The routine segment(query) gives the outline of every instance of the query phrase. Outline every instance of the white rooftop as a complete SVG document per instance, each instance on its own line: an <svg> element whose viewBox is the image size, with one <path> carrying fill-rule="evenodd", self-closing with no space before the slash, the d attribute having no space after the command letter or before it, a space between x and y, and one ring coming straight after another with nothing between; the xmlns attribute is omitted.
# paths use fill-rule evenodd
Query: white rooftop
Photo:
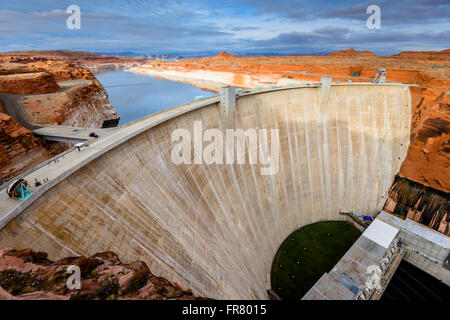
<svg viewBox="0 0 450 320"><path fill-rule="evenodd" d="M369 239L387 249L391 243L399 231L400 230L382 221L375 219L364 232L362 235Z"/></svg>

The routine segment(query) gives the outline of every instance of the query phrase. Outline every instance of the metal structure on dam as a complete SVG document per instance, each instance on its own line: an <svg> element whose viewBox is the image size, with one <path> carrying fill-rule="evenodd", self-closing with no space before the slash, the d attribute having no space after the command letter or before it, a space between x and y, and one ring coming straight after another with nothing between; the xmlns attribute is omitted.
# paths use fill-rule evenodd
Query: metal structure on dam
<svg viewBox="0 0 450 320"><path fill-rule="evenodd" d="M88 255L101 251L115 251L124 261L144 260L153 273L174 281L198 294L214 298L267 299L264 283L277 248L288 235L301 226L320 221L345 219L338 211L356 211L375 216L381 211L394 178L406 156L410 140L411 100L408 84L334 83L329 87L319 85L272 88L239 95L231 108L217 96L176 107L133 122L108 135L87 143L88 147L81 151L72 150L23 175L29 182L46 179L42 186L31 186L32 195L23 202L8 198L4 191L0 196L0 246L30 248L47 252L52 259L73 255ZM171 160L171 132L179 127L193 131L193 121L202 121L204 129L225 127L279 129L280 147L279 171L274 175L261 175L258 164L175 165Z"/></svg>

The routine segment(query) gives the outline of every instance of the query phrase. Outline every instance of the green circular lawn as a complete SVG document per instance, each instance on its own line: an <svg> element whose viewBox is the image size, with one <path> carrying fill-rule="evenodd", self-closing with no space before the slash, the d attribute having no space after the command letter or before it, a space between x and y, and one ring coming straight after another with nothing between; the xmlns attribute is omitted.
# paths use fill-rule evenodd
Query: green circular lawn
<svg viewBox="0 0 450 320"><path fill-rule="evenodd" d="M283 299L301 299L303 296L325 272L329 272L333 267L353 244L361 234L358 230L346 222L342 221L325 221L304 226L292 233L281 245L276 254L272 265L271 276L271 281L272 289Z"/></svg>

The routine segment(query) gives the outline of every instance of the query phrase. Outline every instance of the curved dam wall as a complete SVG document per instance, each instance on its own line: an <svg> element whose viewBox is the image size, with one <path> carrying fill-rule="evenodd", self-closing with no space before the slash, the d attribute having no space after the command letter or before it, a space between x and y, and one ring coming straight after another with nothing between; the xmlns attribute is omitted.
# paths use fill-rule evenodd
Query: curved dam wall
<svg viewBox="0 0 450 320"><path fill-rule="evenodd" d="M388 190L406 155L410 133L411 98L408 85L345 84L332 85L327 99L323 100L320 87L307 87L268 91L239 97L236 102L236 127L244 129L256 128L279 129L280 150L279 171L274 175L261 175L259 164L175 165L171 160L171 134L175 129L184 128L192 132L194 121L203 121L203 129L221 128L221 107L218 101L199 108L189 104L182 113L125 139L121 135L161 115L145 118L91 144L87 151L75 152L53 166L56 171L77 162L84 152L98 152L107 141L118 140L115 146L82 164L80 168L37 197L0 231L0 247L30 248L47 252L54 259L70 255L87 255L108 250L116 252L124 262L138 259L146 262L154 273L176 282L200 295L216 298L267 299L264 283L277 249L284 239L298 227L323 220L344 220L339 210L363 212L374 216L382 209Z"/></svg>

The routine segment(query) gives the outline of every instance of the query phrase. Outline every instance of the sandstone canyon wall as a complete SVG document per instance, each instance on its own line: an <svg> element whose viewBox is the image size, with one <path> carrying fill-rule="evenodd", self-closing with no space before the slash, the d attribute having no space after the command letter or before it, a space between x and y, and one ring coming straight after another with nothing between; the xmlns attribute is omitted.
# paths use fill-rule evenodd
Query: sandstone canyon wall
<svg viewBox="0 0 450 320"><path fill-rule="evenodd" d="M18 124L17 122L8 115L4 113L2 113L0 108L0 184L9 180L18 174L31 168L42 161L51 157L52 155L50 148L46 148L46 144L41 141L41 139L37 138L27 129Z"/></svg>
<svg viewBox="0 0 450 320"><path fill-rule="evenodd" d="M136 57L112 56L88 52L65 50L26 50L24 51L12 51L0 53L0 59L5 58L11 61L33 63L40 61L47 61L66 62L77 67L83 67L95 69L110 68L120 68L138 65L142 64L146 62L146 58Z"/></svg>
<svg viewBox="0 0 450 320"><path fill-rule="evenodd" d="M19 58L2 54L0 58L0 101L11 103L11 99L17 100L32 123L42 124L89 127L109 127L118 125L119 116L109 101L105 90L95 77L87 68L74 66L64 61L48 60L43 58L35 59L24 56ZM67 149L70 145L61 143L46 143L33 136L32 132L20 125L11 115L7 114L4 106L0 110L0 156L1 160L0 175L0 185L25 171ZM4 100L7 94L8 99Z"/></svg>

